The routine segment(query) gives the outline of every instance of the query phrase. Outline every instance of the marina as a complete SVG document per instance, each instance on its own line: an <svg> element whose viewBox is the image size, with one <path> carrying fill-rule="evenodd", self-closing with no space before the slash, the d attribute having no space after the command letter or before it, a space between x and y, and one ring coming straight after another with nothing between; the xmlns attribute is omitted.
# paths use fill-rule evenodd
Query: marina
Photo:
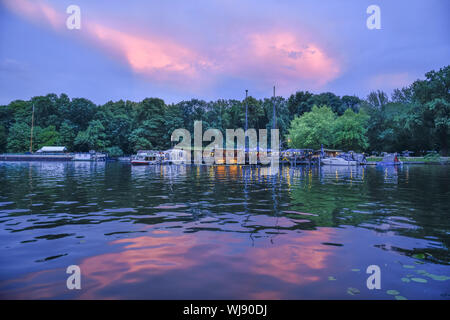
<svg viewBox="0 0 450 320"><path fill-rule="evenodd" d="M0 154L0 161L89 161L93 162L112 161L117 161L129 163L133 165L165 165L170 164L179 165L199 164L210 165L266 165L270 164L271 153L270 149L264 151L263 155L259 151L253 150L241 150L213 149L207 158L202 156L200 161L196 160L196 150L187 151L182 149L171 149L163 151L155 150L140 150L135 155L110 158L107 153L93 151L82 153L78 152L74 153L67 152L65 147L46 147L34 153ZM328 149L321 150L305 149L288 149L280 152L278 156L279 164L294 166L318 166L322 165L343 166L370 165L400 165L404 163L413 164L450 164L450 159L445 157L438 161L426 162L417 160L417 157L404 157L404 161L399 160L398 153L386 154L381 161L368 161L365 154ZM262 155L266 160L261 162ZM227 161L227 153L230 157ZM242 162L238 161L240 156Z"/></svg>

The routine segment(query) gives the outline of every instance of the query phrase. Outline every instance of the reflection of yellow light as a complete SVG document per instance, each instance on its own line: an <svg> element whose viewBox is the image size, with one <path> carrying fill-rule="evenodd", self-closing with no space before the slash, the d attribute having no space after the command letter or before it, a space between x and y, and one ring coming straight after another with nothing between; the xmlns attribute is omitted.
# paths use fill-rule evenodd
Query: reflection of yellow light
<svg viewBox="0 0 450 320"><path fill-rule="evenodd" d="M289 189L291 186L291 178L289 170L286 170L285 168L286 174L287 182Z"/></svg>

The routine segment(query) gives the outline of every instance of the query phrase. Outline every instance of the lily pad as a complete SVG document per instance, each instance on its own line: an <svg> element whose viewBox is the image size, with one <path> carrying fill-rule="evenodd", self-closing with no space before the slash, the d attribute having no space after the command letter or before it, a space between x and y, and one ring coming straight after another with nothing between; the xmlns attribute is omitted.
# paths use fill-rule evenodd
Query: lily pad
<svg viewBox="0 0 450 320"><path fill-rule="evenodd" d="M390 295L399 295L399 291L395 290L387 290L386 293Z"/></svg>
<svg viewBox="0 0 450 320"><path fill-rule="evenodd" d="M422 283L426 283L429 282L425 279L421 278L411 278L411 280L417 282Z"/></svg>
<svg viewBox="0 0 450 320"><path fill-rule="evenodd" d="M416 272L419 274L426 274L429 273L425 270L417 270Z"/></svg>
<svg viewBox="0 0 450 320"><path fill-rule="evenodd" d="M417 253L419 254L413 254L412 257L418 259L425 259L425 254L421 253Z"/></svg>
<svg viewBox="0 0 450 320"><path fill-rule="evenodd" d="M411 269L416 267L412 265L403 265L404 268Z"/></svg>
<svg viewBox="0 0 450 320"><path fill-rule="evenodd" d="M437 275L428 273L426 274L425 275L433 279L434 280L439 281L443 281L450 280L450 277L443 275Z"/></svg>
<svg viewBox="0 0 450 320"><path fill-rule="evenodd" d="M350 287L347 289L347 293L351 295L359 294L360 292L359 290L355 288Z"/></svg>
<svg viewBox="0 0 450 320"><path fill-rule="evenodd" d="M359 272L360 270L361 269L353 268L355 269L351 269L351 271L355 272Z"/></svg>
<svg viewBox="0 0 450 320"><path fill-rule="evenodd" d="M396 298L394 299L399 300L409 300L403 296L398 295L394 297Z"/></svg>
<svg viewBox="0 0 450 320"><path fill-rule="evenodd" d="M410 279L405 277L401 278L402 283L403 282L407 282L406 283L410 282Z"/></svg>
<svg viewBox="0 0 450 320"><path fill-rule="evenodd" d="M333 281L337 280L335 277L331 276L329 276L328 279L329 281Z"/></svg>

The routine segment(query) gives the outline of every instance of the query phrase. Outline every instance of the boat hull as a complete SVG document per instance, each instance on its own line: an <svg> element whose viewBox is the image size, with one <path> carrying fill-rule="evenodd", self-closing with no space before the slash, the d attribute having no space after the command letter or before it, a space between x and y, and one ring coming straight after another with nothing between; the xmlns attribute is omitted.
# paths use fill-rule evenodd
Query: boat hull
<svg viewBox="0 0 450 320"><path fill-rule="evenodd" d="M395 166L399 165L398 166L403 164L403 162L377 162L376 165L381 166Z"/></svg>
<svg viewBox="0 0 450 320"><path fill-rule="evenodd" d="M324 158L326 159L322 159L321 163L324 165L341 166L356 166L357 164L357 162L352 160L347 160L339 158Z"/></svg>
<svg viewBox="0 0 450 320"><path fill-rule="evenodd" d="M150 165L159 164L159 162L154 161L138 160L132 160L131 163L133 165Z"/></svg>

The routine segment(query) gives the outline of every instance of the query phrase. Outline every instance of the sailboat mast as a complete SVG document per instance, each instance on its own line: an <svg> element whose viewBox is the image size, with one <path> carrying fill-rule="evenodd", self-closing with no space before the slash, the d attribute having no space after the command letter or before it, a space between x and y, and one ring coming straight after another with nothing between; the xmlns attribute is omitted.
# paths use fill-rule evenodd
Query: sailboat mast
<svg viewBox="0 0 450 320"><path fill-rule="evenodd" d="M276 129L276 107L275 102L276 98L275 91L275 85L273 88L273 99L274 97L273 102L273 129Z"/></svg>

